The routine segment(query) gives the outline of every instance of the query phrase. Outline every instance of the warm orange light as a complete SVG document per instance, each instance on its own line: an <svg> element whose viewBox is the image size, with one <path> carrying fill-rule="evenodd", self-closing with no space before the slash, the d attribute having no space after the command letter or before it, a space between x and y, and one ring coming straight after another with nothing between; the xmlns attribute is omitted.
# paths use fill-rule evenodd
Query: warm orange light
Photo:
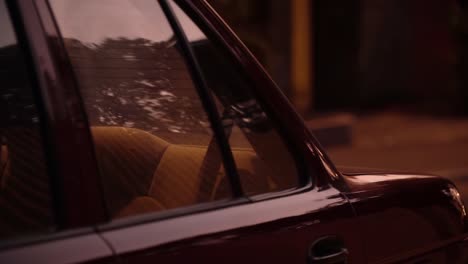
<svg viewBox="0 0 468 264"><path fill-rule="evenodd" d="M291 59L292 95L292 100L297 109L301 112L304 113L311 108L312 90L312 75L311 77L312 67L311 59L312 51L311 30L310 28L311 24L310 7L311 1L307 0L293 0L291 8L292 12L291 16L292 20L292 44Z"/></svg>

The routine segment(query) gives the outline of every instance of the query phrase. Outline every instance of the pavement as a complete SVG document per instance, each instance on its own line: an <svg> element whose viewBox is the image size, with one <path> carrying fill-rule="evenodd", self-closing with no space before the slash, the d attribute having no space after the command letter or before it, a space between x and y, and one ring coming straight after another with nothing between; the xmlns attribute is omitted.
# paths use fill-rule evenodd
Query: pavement
<svg viewBox="0 0 468 264"><path fill-rule="evenodd" d="M467 205L468 203L468 118L437 117L402 113L394 111L389 111L365 115L350 117L345 118L349 134L345 135L349 140L338 139L337 141L345 144L330 144L325 147L328 154L336 165L340 166L363 167L426 173L439 175L450 179L457 185ZM313 119L307 122L313 124ZM342 120L343 115L339 115Z"/></svg>

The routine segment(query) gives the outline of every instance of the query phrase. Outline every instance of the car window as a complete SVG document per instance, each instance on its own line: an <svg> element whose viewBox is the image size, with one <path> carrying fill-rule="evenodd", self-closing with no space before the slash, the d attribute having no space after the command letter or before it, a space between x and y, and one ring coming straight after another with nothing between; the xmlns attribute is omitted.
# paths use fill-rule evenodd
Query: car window
<svg viewBox="0 0 468 264"><path fill-rule="evenodd" d="M222 162L220 151L183 55L180 44L157 2L152 0L63 1L52 0L51 5L54 12L80 88L90 124L105 195L110 215L115 218L171 209L232 198L232 194ZM214 89L215 82L208 79L221 116L228 122L235 120L227 129L238 171L247 194L256 194L290 188L295 185L297 177L294 167L288 172L293 183L282 181L275 174L279 168L273 164L278 157L291 159L262 109L247 91L248 85L239 88L239 93L228 92L232 85ZM187 17L181 23L193 48L208 41L205 36ZM266 147L269 140L280 143L277 149ZM268 155L266 151L280 151L286 154ZM238 78L227 73L223 77ZM262 145L258 149L252 145ZM230 70L223 67L222 72ZM244 122L238 122L241 117Z"/></svg>
<svg viewBox="0 0 468 264"><path fill-rule="evenodd" d="M115 218L188 206L232 197L229 186L210 184L209 188L201 185L207 184L202 180L207 172L218 182L225 177L218 148L205 113L180 50L170 26L157 2L153 0L50 1L76 75L88 117L109 214ZM209 145L212 149L209 160L206 156Z"/></svg>
<svg viewBox="0 0 468 264"><path fill-rule="evenodd" d="M17 238L49 232L54 227L50 187L46 166L43 142L41 137L40 120L37 107L34 99L32 83L26 67L25 55L18 43L5 1L0 0L0 57L0 240Z"/></svg>
<svg viewBox="0 0 468 264"><path fill-rule="evenodd" d="M209 39L202 31L173 1L169 1L182 27L186 33L209 88L214 93L218 103L217 105L228 133L229 140L243 188L247 195L252 195L284 190L298 187L298 174L295 161L284 141L280 136L275 128L275 124L253 94L252 90L253 82L248 79L242 71L237 69L229 56Z"/></svg>

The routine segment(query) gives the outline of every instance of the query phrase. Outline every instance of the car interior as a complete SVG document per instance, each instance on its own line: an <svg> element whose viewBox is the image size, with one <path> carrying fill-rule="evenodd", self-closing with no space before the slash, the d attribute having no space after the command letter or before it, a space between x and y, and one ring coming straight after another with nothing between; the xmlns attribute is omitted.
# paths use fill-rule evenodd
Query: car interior
<svg viewBox="0 0 468 264"><path fill-rule="evenodd" d="M211 184L202 178L208 176L203 165L210 166L203 162L207 157L207 146L172 144L154 135L139 129L120 127L93 127L92 132L104 188L109 201L111 216L118 217L181 207L230 197L230 189L221 163ZM272 173L270 169L256 157L255 152L248 148L235 148L233 151L238 169L243 179L243 186L247 193L256 193L269 192L276 189L277 185L271 177ZM220 158L216 154L212 159Z"/></svg>
<svg viewBox="0 0 468 264"><path fill-rule="evenodd" d="M172 41L162 42L152 42L142 39L107 39L100 45L90 46L73 39L64 39L77 75L91 127L99 169L102 178L105 197L110 215L114 218L182 207L223 199L232 199L231 191L215 138L212 134L208 120L187 68L178 48ZM297 187L296 170L285 149L280 151L274 142L281 140L254 101L245 100L247 94L235 82L231 83L219 65L216 77L207 78L211 87L217 87L214 97L220 112L230 109L239 115L238 120L243 120L242 127L231 125L229 140L244 192L248 195L267 193ZM201 60L203 69L210 71L214 65L209 60ZM206 58L206 49L197 42L197 54ZM237 91L226 90L227 85ZM285 173L294 174L283 177Z"/></svg>

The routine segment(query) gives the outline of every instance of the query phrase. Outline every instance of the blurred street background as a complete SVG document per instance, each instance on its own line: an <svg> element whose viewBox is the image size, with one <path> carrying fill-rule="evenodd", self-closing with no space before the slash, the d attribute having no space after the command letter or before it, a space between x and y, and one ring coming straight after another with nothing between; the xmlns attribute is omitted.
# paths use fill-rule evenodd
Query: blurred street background
<svg viewBox="0 0 468 264"><path fill-rule="evenodd" d="M468 5L463 1L449 0L331 0L213 0L209 1L264 65L273 78L293 103L338 166L380 168L437 174L450 178L457 184L468 205Z"/></svg>

